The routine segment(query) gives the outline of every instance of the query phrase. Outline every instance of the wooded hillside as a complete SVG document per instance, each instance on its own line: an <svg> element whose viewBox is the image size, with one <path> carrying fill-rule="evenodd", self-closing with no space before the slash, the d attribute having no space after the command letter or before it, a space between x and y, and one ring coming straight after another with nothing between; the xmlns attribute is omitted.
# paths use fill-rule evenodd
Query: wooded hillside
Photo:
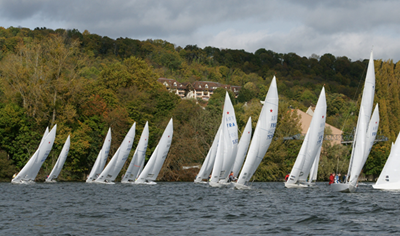
<svg viewBox="0 0 400 236"><path fill-rule="evenodd" d="M301 57L293 53L283 54L262 48L253 53L238 50L222 49L210 47L200 48L195 45L188 45L184 48L177 47L172 43L161 40L149 40L143 41L126 38L113 39L86 31L38 28L32 30L24 28L0 28L0 179L9 181L14 173L20 170L35 151L47 126L58 125L56 141L50 154L38 175L38 179L44 179L50 172L68 135L71 134L71 149L59 180L84 180L93 165L109 126L112 130L112 144L109 158L114 154L133 122L137 123L136 136L132 154L137 144L145 122L149 121L150 134L147 159L154 150L169 119L174 117L174 134L171 149L159 177L162 181L193 181L198 169L183 170L182 166L201 164L205 157L220 123L225 90L218 88L208 102L181 99L176 95L169 92L156 80L161 77L171 78L181 82L214 81L243 87L236 100L231 93L231 98L234 103L239 129L243 129L247 120L251 115L254 129L261 107L260 100L264 100L273 76L277 77L280 99L278 123L274 139L261 165L254 176L256 181L267 181L280 180L290 171L301 145L302 140L284 141L283 137L292 136L301 132L297 114L289 111L290 107L305 110L316 101L323 85L326 89L328 109L327 122L351 135L357 121L358 107L368 60L352 61L346 57L336 57L330 54ZM375 60L376 88L375 100L380 106L380 123L378 134L388 137L390 141L375 143L363 172L376 177L380 172L389 153L391 143L395 140L400 130L399 123L399 69L392 60ZM328 141L324 141L324 150L321 156L319 179L326 179L331 171L346 172L351 146L331 146ZM365 57L369 57L369 51L365 51Z"/></svg>

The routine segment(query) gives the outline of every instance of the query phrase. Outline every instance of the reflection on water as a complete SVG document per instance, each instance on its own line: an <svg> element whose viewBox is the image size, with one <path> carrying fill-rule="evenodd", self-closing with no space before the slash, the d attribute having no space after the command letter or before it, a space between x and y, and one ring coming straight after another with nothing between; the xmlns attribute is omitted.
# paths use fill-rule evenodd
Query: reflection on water
<svg viewBox="0 0 400 236"><path fill-rule="evenodd" d="M254 183L251 190L235 190L231 188L210 188L205 184L183 183L159 183L155 185L124 185L119 183L112 185L77 183L39 183L28 185L16 185L8 183L0 183L0 232L4 235L16 234L21 235L63 235L175 235L264 234L296 235L301 234L347 235L351 234L368 235L386 235L400 232L398 221L399 209L399 192L374 190L369 184L359 186L358 192L353 194L330 192L327 183L319 183L312 189L285 189L283 183Z"/></svg>

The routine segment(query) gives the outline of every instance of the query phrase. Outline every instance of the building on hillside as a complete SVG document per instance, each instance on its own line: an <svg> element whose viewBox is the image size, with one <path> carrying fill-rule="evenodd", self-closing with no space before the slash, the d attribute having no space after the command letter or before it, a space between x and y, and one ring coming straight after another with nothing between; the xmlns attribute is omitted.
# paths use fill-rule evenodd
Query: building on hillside
<svg viewBox="0 0 400 236"><path fill-rule="evenodd" d="M187 82L185 83L180 83L173 79L159 78L158 82L162 83L169 91L176 94L182 98L195 99L201 99L207 101L209 100L215 89L219 88L223 88L227 90L231 90L235 95L237 97L242 86L234 86L221 84L217 82L207 81L196 81L192 83Z"/></svg>
<svg viewBox="0 0 400 236"><path fill-rule="evenodd" d="M313 114L315 109L315 106L314 108L310 106L307 111L308 112L304 112L298 109L296 109L297 113L300 117L301 126L302 132L300 133L304 136L305 136L311 123L312 117L309 113ZM325 129L330 127L331 133L330 135L325 134L325 140L331 140L333 145L334 144L341 144L343 131L333 126L326 123L325 124Z"/></svg>

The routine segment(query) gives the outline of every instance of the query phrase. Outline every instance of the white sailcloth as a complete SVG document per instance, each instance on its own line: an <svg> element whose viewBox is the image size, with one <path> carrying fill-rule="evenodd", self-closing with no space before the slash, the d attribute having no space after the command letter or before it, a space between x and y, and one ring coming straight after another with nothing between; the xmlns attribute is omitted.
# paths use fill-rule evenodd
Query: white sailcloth
<svg viewBox="0 0 400 236"><path fill-rule="evenodd" d="M362 128L360 126L360 136L357 135L357 140L362 140L356 143L356 149L355 155L353 159L353 163L351 167L349 181L353 186L357 185L358 178L365 163L369 154L376 137L377 131L379 124L379 108L377 104L368 126L368 128L368 129L364 131L364 127L367 127L365 124ZM363 125L367 117L365 114L363 119L358 119ZM362 114L365 112L359 112Z"/></svg>
<svg viewBox="0 0 400 236"><path fill-rule="evenodd" d="M298 184L304 184L306 181L311 169L317 155L317 151L321 149L320 148L322 144L324 133L325 124L326 116L326 101L325 90L323 86L320 94L311 122L304 141L294 165L287 181L285 184L285 187L303 187Z"/></svg>
<svg viewBox="0 0 400 236"><path fill-rule="evenodd" d="M318 169L320 157L322 145L317 152L317 155L314 161L313 166L312 165L310 172L308 184L309 182L309 184L317 180Z"/></svg>
<svg viewBox="0 0 400 236"><path fill-rule="evenodd" d="M198 183L202 181L204 179L208 179L209 176L213 168L217 151L219 141L219 137L221 132L222 126L222 124L221 124L214 139L212 144L199 172L194 181L194 182Z"/></svg>
<svg viewBox="0 0 400 236"><path fill-rule="evenodd" d="M390 153L388 158L375 185L372 185L374 189L393 190L399 190L400 188L400 137L400 133L398 134L396 142L392 145Z"/></svg>
<svg viewBox="0 0 400 236"><path fill-rule="evenodd" d="M331 189L334 191L349 192L355 192L357 185L357 181L367 157L368 157L370 150L375 139L376 133L377 130L374 131L375 135L369 134L367 136L367 132L370 133L371 131L368 126L368 122L373 125L374 121L370 120L375 90L375 75L373 55L371 51L363 92L357 124L355 133L355 137L352 150L347 177L344 183L336 183L331 185ZM375 122L379 123L379 114L377 114L377 120L375 116ZM375 110L379 109L377 107Z"/></svg>
<svg viewBox="0 0 400 236"><path fill-rule="evenodd" d="M233 168L237 151L238 141L238 131L235 113L231 100L229 96L228 92L226 92L224 107L223 111L225 122L224 143L224 151L223 162L220 174L220 179L226 181L229 175Z"/></svg>
<svg viewBox="0 0 400 236"><path fill-rule="evenodd" d="M95 181L97 183L108 183L113 182L118 175L126 161L132 148L133 142L135 135L135 133L136 123L134 123L128 132L120 146L106 167Z"/></svg>
<svg viewBox="0 0 400 236"><path fill-rule="evenodd" d="M236 156L233 168L233 172L234 176L235 177L239 176L239 172L242 166L249 147L250 142L252 133L252 125L251 118L250 116L243 132L239 142Z"/></svg>
<svg viewBox="0 0 400 236"><path fill-rule="evenodd" d="M212 171L210 180L209 181L210 186L214 186L215 187L219 186L220 175L223 163L225 152L226 150L225 145L226 139L224 138L227 131L225 120L223 120L221 124L221 129L219 133L219 137L218 138L219 140L217 148L216 155Z"/></svg>
<svg viewBox="0 0 400 236"><path fill-rule="evenodd" d="M155 181L157 177L168 154L171 145L173 133L173 122L172 118L171 118L155 150L141 173L135 182L139 184L144 183Z"/></svg>
<svg viewBox="0 0 400 236"><path fill-rule="evenodd" d="M43 137L39 147L27 163L17 175L16 177L12 179L11 183L20 183L33 182L35 179L42 165L46 159L50 152L54 143L56 132L57 125L55 125L49 133L47 128L46 130L44 139Z"/></svg>
<svg viewBox="0 0 400 236"><path fill-rule="evenodd" d="M261 162L267 151L269 147L273 137L276 128L278 113L278 104L279 100L276 81L275 75L271 82L270 87L265 99L265 102L262 108L255 130L254 135L249 148L248 154L242 169L235 187L243 186L248 183L250 179L253 175Z"/></svg>
<svg viewBox="0 0 400 236"><path fill-rule="evenodd" d="M100 174L103 170L104 166L105 166L108 155L110 150L111 142L111 128L109 128L105 140L104 140L102 148L99 153L94 164L90 173L86 181L87 182L89 183L94 181Z"/></svg>
<svg viewBox="0 0 400 236"><path fill-rule="evenodd" d="M55 180L53 179L57 179L62 169L68 155L69 150L70 146L70 136L68 136L66 141L63 147L55 165L54 165L53 169L46 180L46 182L51 182Z"/></svg>
<svg viewBox="0 0 400 236"><path fill-rule="evenodd" d="M136 149L134 154L133 155L129 166L124 176L121 181L121 183L125 183L134 182L139 173L143 167L144 162L145 158L145 154L147 149L148 143L149 133L148 122L146 122L146 123L143 130Z"/></svg>

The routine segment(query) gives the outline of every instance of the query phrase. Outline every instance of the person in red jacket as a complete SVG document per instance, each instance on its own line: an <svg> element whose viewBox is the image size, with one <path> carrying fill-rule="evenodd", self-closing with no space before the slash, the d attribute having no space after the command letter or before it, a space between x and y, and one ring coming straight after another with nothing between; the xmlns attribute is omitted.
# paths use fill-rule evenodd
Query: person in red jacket
<svg viewBox="0 0 400 236"><path fill-rule="evenodd" d="M285 177L285 181L287 182L290 175L288 173Z"/></svg>
<svg viewBox="0 0 400 236"><path fill-rule="evenodd" d="M335 174L336 173L332 173L329 178L329 184L330 186L333 182L334 184Z"/></svg>

